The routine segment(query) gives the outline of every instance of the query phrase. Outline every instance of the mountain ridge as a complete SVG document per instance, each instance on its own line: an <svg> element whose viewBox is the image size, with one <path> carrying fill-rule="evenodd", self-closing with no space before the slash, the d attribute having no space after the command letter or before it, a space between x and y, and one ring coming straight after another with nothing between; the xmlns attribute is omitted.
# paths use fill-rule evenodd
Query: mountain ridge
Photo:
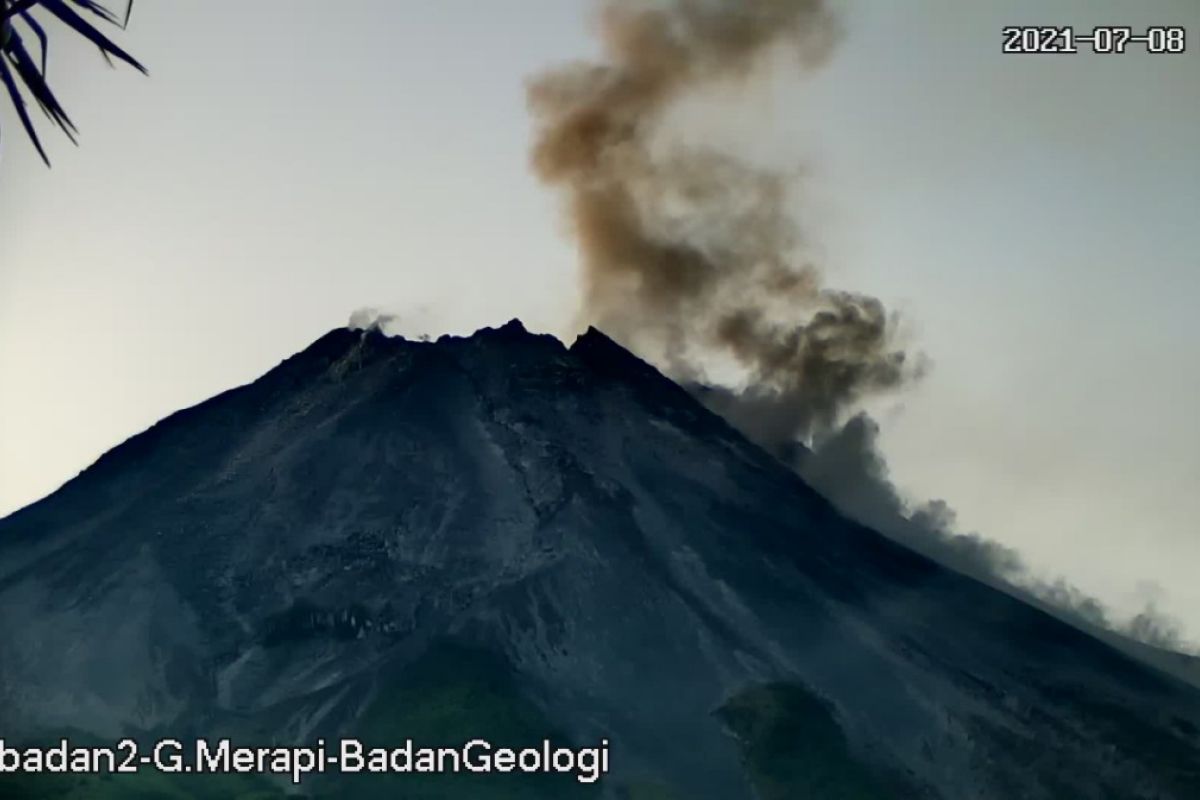
<svg viewBox="0 0 1200 800"><path fill-rule="evenodd" d="M523 700L577 742L612 737L617 785L647 780L695 797L747 798L766 781L753 737L789 727L778 714L808 714L807 729L844 736L845 746L822 752L913 797L1049 797L1065 774L1083 782L1074 797L1098 797L1118 786L1131 797L1180 797L1197 782L1198 692L1037 610L848 521L803 481L652 367L593 328L569 346L513 322L466 336L419 343L369 330L335 329L254 381L179 412L114 448L56 493L0 521L0 629L14 645L0 656L0 723L46 729L70 723L101 736L128 730L260 730L284 742L343 733L366 719L389 683L449 639L503 659L518 677ZM1168 769L1134 740L1153 736L1175 754ZM1036 770L1013 755L1042 751Z"/></svg>

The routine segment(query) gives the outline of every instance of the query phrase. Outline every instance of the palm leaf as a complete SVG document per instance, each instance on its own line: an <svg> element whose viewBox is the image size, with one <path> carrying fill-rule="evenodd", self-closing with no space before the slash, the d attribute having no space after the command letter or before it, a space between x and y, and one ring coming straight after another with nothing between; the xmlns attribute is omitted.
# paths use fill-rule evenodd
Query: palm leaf
<svg viewBox="0 0 1200 800"><path fill-rule="evenodd" d="M146 68L84 19L63 0L40 0L40 5L70 27L93 43L105 54L114 56L148 75ZM84 0L74 0L87 9L101 9L103 17L116 23L116 18L96 3L91 3Z"/></svg>
<svg viewBox="0 0 1200 800"><path fill-rule="evenodd" d="M35 129L26 109L24 100L15 81L12 76L7 63L4 59L0 59L0 79L4 84L12 103L25 130L31 141L44 162L49 167L50 161L38 137Z"/></svg>
<svg viewBox="0 0 1200 800"><path fill-rule="evenodd" d="M20 11L20 17L25 24L34 34L38 38L41 52L41 72L44 78L46 74L46 68L48 56L48 37L41 25L28 11Z"/></svg>
<svg viewBox="0 0 1200 800"><path fill-rule="evenodd" d="M72 133L77 130L59 102L23 45L19 37L14 36L9 48L9 58L20 77L45 114L56 124L63 128L67 135L73 139Z"/></svg>
<svg viewBox="0 0 1200 800"><path fill-rule="evenodd" d="M50 162L30 118L20 84L24 84L25 89L52 123L60 127L71 141L75 142L76 127L47 83L48 36L31 11L39 7L55 17L98 48L110 65L112 56L148 75L144 66L84 18L80 11L90 14L123 29L127 27L132 9L132 0L128 1L123 20L96 0L0 0L0 78L22 125L42 160L49 166ZM16 28L18 20L36 36L40 45L40 66L27 49Z"/></svg>

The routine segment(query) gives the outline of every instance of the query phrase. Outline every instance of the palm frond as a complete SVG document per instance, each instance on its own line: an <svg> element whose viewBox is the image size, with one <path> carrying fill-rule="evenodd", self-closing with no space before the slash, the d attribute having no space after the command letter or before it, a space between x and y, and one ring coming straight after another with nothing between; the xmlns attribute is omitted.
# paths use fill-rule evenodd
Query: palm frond
<svg viewBox="0 0 1200 800"><path fill-rule="evenodd" d="M63 0L40 0L40 5L78 33L96 45L104 54L114 56L139 70L144 74L148 74L146 68L84 19ZM89 0L74 0L75 3L101 16L114 24L120 24L115 16L102 6Z"/></svg>
<svg viewBox="0 0 1200 800"><path fill-rule="evenodd" d="M41 73L25 48L20 38L13 36L8 54L9 60L45 115L65 130L68 136L75 132L76 128L55 96Z"/></svg>
<svg viewBox="0 0 1200 800"><path fill-rule="evenodd" d="M95 0L0 0L0 79L24 129L43 161L49 166L50 162L26 106L25 93L31 96L41 110L74 144L77 129L47 82L49 38L33 12L41 8L97 47L109 64L114 57L148 75L144 66L86 19L81 12L93 15L107 23L123 29L127 27L132 9L133 0L128 0L123 19ZM38 39L40 62L31 55L17 28L18 21Z"/></svg>
<svg viewBox="0 0 1200 800"><path fill-rule="evenodd" d="M5 60L0 58L0 79L4 84L13 105L26 132L37 151L46 165L50 167L50 162L26 109L24 100Z"/></svg>
<svg viewBox="0 0 1200 800"><path fill-rule="evenodd" d="M45 77L48 57L48 50L49 42L47 34L38 21L27 11L22 11L20 14L21 19L34 35L38 38L39 42L41 58L41 67L40 71Z"/></svg>

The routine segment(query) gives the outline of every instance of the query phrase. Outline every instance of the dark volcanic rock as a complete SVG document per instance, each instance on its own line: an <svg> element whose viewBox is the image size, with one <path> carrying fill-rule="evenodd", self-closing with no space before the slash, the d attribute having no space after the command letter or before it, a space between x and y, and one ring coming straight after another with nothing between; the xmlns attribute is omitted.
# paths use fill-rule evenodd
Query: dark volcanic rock
<svg viewBox="0 0 1200 800"><path fill-rule="evenodd" d="M280 742L335 737L381 717L378 701L448 641L502 662L521 698L496 697L497 716L533 715L577 742L613 741L611 792L628 785L670 787L678 797L893 796L956 798L1191 798L1200 796L1200 700L1195 690L1012 598L947 570L838 515L819 495L663 376L593 329L568 349L552 337L531 335L515 322L468 337L417 343L372 332L335 330L253 383L177 413L121 445L50 497L0 521L0 718L10 738L71 727L109 738L126 731L254 732Z"/></svg>

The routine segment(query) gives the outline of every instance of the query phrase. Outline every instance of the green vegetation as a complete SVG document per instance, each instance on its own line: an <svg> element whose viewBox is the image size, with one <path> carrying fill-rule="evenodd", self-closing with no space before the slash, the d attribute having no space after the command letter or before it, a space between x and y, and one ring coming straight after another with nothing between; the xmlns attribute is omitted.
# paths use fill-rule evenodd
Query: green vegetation
<svg viewBox="0 0 1200 800"><path fill-rule="evenodd" d="M656 783L637 783L618 789L617 796L622 800L682 800L683 795L662 784Z"/></svg>
<svg viewBox="0 0 1200 800"><path fill-rule="evenodd" d="M432 647L422 657L391 674L350 734L368 748L400 748L410 738L416 747L457 747L473 739L485 739L497 748L539 747L545 738L558 745L597 746L598 742L571 742L524 693L519 678L503 660L488 652L443 642ZM300 788L308 797L416 800L559 800L600 798L602 783L582 784L571 774L478 774L465 771L455 774L340 774L309 775ZM277 800L286 796L282 786L258 775L164 774L145 767L138 774L94 776L60 775L0 775L0 800ZM640 782L617 788L617 796L625 800L681 800L683 795L659 783ZM43 738L46 746L65 736L75 745L107 744L75 730Z"/></svg>
<svg viewBox="0 0 1200 800"><path fill-rule="evenodd" d="M447 643L436 646L395 676L366 711L354 735L367 747L399 747L409 738L422 747L457 746L473 739L485 739L496 747L538 747L544 739L565 745L569 742L519 690L517 679L507 664L487 652ZM341 777L331 786L322 786L323 797L400 798L407 800L506 799L599 798L599 784L580 784L573 775L482 774L463 772L457 774L353 775Z"/></svg>
<svg viewBox="0 0 1200 800"><path fill-rule="evenodd" d="M243 775L169 775L151 770L142 770L135 774L106 775L92 776L51 774L29 775L0 774L0 800L280 800L286 795L262 777Z"/></svg>
<svg viewBox="0 0 1200 800"><path fill-rule="evenodd" d="M137 773L97 775L60 774L56 773L26 774L0 773L0 800L277 800L285 795L263 776L203 774L182 775L162 773L144 766ZM53 747L65 738L75 747L112 747L113 743L75 729L65 729L18 745L22 747Z"/></svg>
<svg viewBox="0 0 1200 800"><path fill-rule="evenodd" d="M485 739L495 747L539 747L544 739L563 746L569 742L519 690L517 679L505 662L488 653L452 644L439 644L395 674L366 711L352 735L368 747L401 747L408 738L418 747L459 746L473 739ZM600 797L600 784L580 784L573 775L537 774L478 774L465 771L457 774L370 774L310 776L300 788L323 798L380 798L412 800L518 800ZM144 767L138 774L95 776L59 775L0 775L0 800L265 800L285 797L284 791L260 775L167 775ZM67 737L76 745L100 743L75 731ZM58 741L58 737L46 737L46 744ZM656 796L638 794L639 800Z"/></svg>
<svg viewBox="0 0 1200 800"><path fill-rule="evenodd" d="M743 758L756 791L763 800L888 800L913 796L913 792L879 768L858 758L852 752L828 704L799 685L778 683L748 690L731 699L716 713L740 742Z"/></svg>

